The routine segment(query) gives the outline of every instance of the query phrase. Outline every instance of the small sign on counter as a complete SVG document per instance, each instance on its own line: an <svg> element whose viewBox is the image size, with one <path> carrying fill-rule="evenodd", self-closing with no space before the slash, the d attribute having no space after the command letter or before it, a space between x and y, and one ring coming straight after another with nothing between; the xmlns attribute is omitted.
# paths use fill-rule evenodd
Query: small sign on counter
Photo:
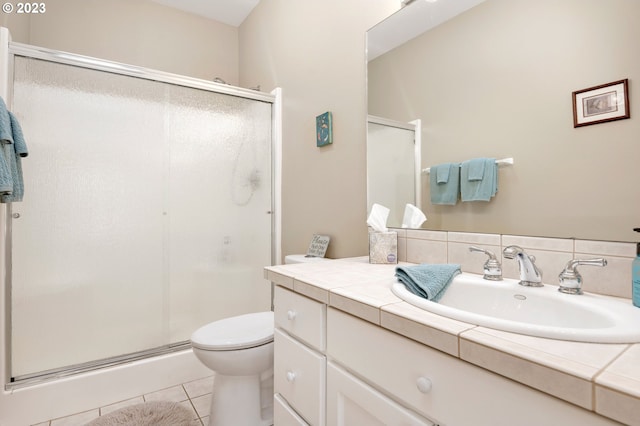
<svg viewBox="0 0 640 426"><path fill-rule="evenodd" d="M325 235L319 235L315 234L313 237L306 254L307 257L324 257L328 247L330 241L330 237Z"/></svg>

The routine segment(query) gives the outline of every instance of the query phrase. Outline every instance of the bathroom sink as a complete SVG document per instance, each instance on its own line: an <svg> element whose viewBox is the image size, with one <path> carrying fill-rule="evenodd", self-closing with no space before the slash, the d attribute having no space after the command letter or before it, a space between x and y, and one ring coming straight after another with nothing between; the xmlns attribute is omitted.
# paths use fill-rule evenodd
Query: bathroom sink
<svg viewBox="0 0 640 426"><path fill-rule="evenodd" d="M427 311L457 320L489 328L533 336L573 341L600 343L640 343L640 309L622 301L613 298L586 293L581 295L569 295L558 292L556 286L546 285L542 287L526 287L519 285L517 280L489 281L476 274L463 273L456 276L444 295L438 303L427 300L412 293L400 282L392 283L392 292L404 301Z"/></svg>

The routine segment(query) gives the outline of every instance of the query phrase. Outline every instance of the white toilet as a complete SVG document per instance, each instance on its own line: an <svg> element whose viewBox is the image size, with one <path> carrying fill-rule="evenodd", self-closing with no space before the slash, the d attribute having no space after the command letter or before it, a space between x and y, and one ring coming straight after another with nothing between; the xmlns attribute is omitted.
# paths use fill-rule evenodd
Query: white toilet
<svg viewBox="0 0 640 426"><path fill-rule="evenodd" d="M201 362L215 373L209 426L267 426L273 424L273 356L274 316L272 311L241 315L216 321L197 329L191 336L191 343L194 354ZM285 263L302 263L326 260L323 258L307 258L303 255L290 255L285 257Z"/></svg>
<svg viewBox="0 0 640 426"><path fill-rule="evenodd" d="M192 349L197 358L206 366L215 372L209 426L233 425L244 426L265 426L273 424L273 351L274 320L273 311L241 315L216 321L197 329L191 336Z"/></svg>

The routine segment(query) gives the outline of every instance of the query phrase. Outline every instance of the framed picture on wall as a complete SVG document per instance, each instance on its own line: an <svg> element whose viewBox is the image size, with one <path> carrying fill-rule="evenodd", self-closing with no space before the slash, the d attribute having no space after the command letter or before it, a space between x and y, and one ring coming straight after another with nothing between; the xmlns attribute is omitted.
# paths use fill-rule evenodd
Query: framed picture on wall
<svg viewBox="0 0 640 426"><path fill-rule="evenodd" d="M606 122L630 118L629 104L628 99L628 79L625 79L573 92L572 97L573 97L574 127L577 127Z"/></svg>

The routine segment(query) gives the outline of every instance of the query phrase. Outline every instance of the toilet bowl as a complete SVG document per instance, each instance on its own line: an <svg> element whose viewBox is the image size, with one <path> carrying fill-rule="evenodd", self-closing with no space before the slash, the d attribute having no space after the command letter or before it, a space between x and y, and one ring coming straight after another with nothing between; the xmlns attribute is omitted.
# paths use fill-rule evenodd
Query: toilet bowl
<svg viewBox="0 0 640 426"><path fill-rule="evenodd" d="M201 327L192 334L191 341L193 352L201 362L215 373L209 424L211 426L231 425L244 426L265 426L273 424L273 344L274 322L273 312L259 312L219 320Z"/></svg>
<svg viewBox="0 0 640 426"><path fill-rule="evenodd" d="M194 354L203 364L214 372L214 385L209 423L210 426L265 426L273 424L273 359L274 313L269 311L242 315L228 318L213 322L198 329L191 335L191 343ZM304 263L322 261L327 259L300 255L287 255L284 263Z"/></svg>

